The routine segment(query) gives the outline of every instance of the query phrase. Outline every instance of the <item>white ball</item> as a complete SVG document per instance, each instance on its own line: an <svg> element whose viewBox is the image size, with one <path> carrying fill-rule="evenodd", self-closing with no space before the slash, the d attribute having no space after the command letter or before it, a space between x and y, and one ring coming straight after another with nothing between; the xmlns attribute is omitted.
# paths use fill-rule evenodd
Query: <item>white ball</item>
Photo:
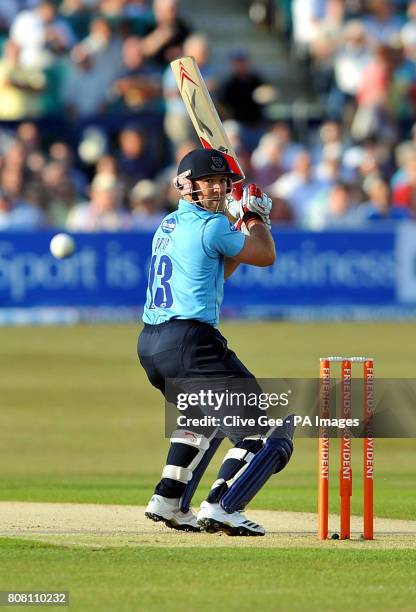
<svg viewBox="0 0 416 612"><path fill-rule="evenodd" d="M59 233L52 238L50 242L50 250L53 256L58 259L62 259L66 258L70 256L74 253L75 249L75 242L73 238L69 235L64 233Z"/></svg>

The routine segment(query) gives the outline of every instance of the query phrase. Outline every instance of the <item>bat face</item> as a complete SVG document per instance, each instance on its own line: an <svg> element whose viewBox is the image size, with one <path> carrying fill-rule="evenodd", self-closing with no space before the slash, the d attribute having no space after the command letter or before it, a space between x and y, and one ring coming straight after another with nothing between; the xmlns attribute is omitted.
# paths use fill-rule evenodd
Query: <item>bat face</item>
<svg viewBox="0 0 416 612"><path fill-rule="evenodd" d="M240 165L219 117L195 60L191 57L185 57L171 62L171 67L175 76L178 87L188 113L203 147L207 149L214 148L224 153L232 171L241 176L241 181L245 178L244 173Z"/></svg>

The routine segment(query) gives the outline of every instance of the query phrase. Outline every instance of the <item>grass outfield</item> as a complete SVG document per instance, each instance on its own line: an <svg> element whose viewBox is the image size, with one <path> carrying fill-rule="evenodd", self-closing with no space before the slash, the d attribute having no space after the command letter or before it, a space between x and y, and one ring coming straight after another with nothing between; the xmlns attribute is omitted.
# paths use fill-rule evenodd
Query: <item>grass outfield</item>
<svg viewBox="0 0 416 612"><path fill-rule="evenodd" d="M416 575L413 551L317 551L313 549L238 549L122 549L106 548L94 550L69 549L5 539L0 548L0 563L8 565L8 584L13 584L16 589L39 590L39 585L52 589L70 591L71 610L199 610L203 611L256 610L333 610L340 609L414 611Z"/></svg>
<svg viewBox="0 0 416 612"><path fill-rule="evenodd" d="M0 357L2 373L0 381L1 420L0 437L0 500L80 502L107 504L145 504L159 475L168 441L162 437L164 416L161 398L146 380L136 358L136 326L81 326L70 328L6 328L1 330ZM240 549L116 548L85 549L45 545L4 538L0 540L0 588L69 588L75 609L178 609L186 605L203 609L333 609L349 605L365 609L413 609L416 578L410 559L411 550L371 550L364 545L360 550L259 548ZM265 323L228 323L221 329L244 362L260 377L316 377L319 357L326 353L372 354L375 358L377 377L413 377L415 360L408 342L414 334L414 323L362 324L294 324L269 322ZM415 519L415 440L376 440L375 515L388 518ZM289 467L271 482L252 504L257 509L316 512L316 441L300 439ZM354 482L353 513L361 512L361 454L356 443L353 458ZM221 459L220 452L203 481L197 502L204 496ZM331 512L338 512L337 466L333 460ZM184 579L188 587L183 594Z"/></svg>

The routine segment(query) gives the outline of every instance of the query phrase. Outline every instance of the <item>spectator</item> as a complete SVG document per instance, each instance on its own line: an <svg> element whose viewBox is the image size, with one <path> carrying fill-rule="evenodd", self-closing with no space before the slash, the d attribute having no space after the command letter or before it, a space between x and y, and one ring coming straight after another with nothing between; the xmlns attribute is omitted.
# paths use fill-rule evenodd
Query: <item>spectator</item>
<svg viewBox="0 0 416 612"><path fill-rule="evenodd" d="M137 181L146 178L153 178L159 168L152 151L148 145L143 132L137 127L133 125L128 125L120 132L119 139L119 151L117 159L120 176L129 190Z"/></svg>
<svg viewBox="0 0 416 612"><path fill-rule="evenodd" d="M380 175L368 176L364 183L363 188L369 199L360 206L360 213L366 221L395 220L403 220L409 218L409 210L391 206L391 198L388 184Z"/></svg>
<svg viewBox="0 0 416 612"><path fill-rule="evenodd" d="M310 43L310 53L313 59L312 75L316 92L321 95L327 92L333 80L334 64L335 53L338 47L340 37L342 36L344 13L345 12L343 0L326 0L323 16L316 25L313 39Z"/></svg>
<svg viewBox="0 0 416 612"><path fill-rule="evenodd" d="M43 170L47 163L46 156L40 151L33 151L28 154L26 162L26 168L29 180L32 182L36 182L40 181L40 177Z"/></svg>
<svg viewBox="0 0 416 612"><path fill-rule="evenodd" d="M146 62L142 43L139 38L133 37L129 37L124 41L122 49L123 67L112 86L110 96L112 100L111 110L113 113L130 114L135 113L146 108L152 108L152 103L156 100L160 100L161 89L160 82L160 72Z"/></svg>
<svg viewBox="0 0 416 612"><path fill-rule="evenodd" d="M369 0L368 5L370 14L363 18L363 23L369 40L373 47L393 45L396 44L399 38L400 30L403 25L403 20L401 16L395 13L395 8L391 0Z"/></svg>
<svg viewBox="0 0 416 612"><path fill-rule="evenodd" d="M47 164L41 174L42 184L45 194L47 214L51 224L56 227L65 227L70 210L80 202L74 185L67 171L66 163L54 161Z"/></svg>
<svg viewBox="0 0 416 612"><path fill-rule="evenodd" d="M50 225L50 220L46 213L47 206L46 205L46 195L40 182L35 181L31 181L26 184L24 190L24 200L25 204L29 205L34 208L41 212L44 217L45 221L45 225Z"/></svg>
<svg viewBox="0 0 416 612"><path fill-rule="evenodd" d="M46 225L46 220L43 214L37 207L22 201L14 201L4 190L0 188L0 231L5 231L9 230L18 231L30 231L40 229Z"/></svg>
<svg viewBox="0 0 416 612"><path fill-rule="evenodd" d="M56 141L49 147L49 156L51 161L59 163L63 167L64 171L73 184L78 194L81 194L85 192L88 182L84 172L74 166L74 155L69 145L61 141Z"/></svg>
<svg viewBox="0 0 416 612"><path fill-rule="evenodd" d="M389 101L388 97L390 88L393 68L393 59L392 50L386 46L379 46L373 58L363 71L361 83L357 91L357 99L358 107L351 128L352 137L359 141L371 137L375 137L390 140L395 137L394 129L389 112Z"/></svg>
<svg viewBox="0 0 416 612"><path fill-rule="evenodd" d="M82 131L78 148L78 153L79 157L86 166L91 166L97 163L100 157L105 154L108 149L108 137L104 130L95 125L90 125Z"/></svg>
<svg viewBox="0 0 416 612"><path fill-rule="evenodd" d="M251 164L253 169L253 177L255 182L260 185L269 185L275 182L284 172L282 163L283 151L283 145L277 136L273 133L267 132L260 140L259 144L253 152L251 160Z"/></svg>
<svg viewBox="0 0 416 612"><path fill-rule="evenodd" d="M327 120L320 125L318 132L318 138L316 142L312 144L310 148L312 160L314 164L320 163L330 147L332 151L341 154L344 148L342 132L340 124L337 121Z"/></svg>
<svg viewBox="0 0 416 612"><path fill-rule="evenodd" d="M264 79L252 68L248 54L244 49L233 51L230 56L231 62L231 72L219 88L218 100L225 116L236 120L250 126L257 125L263 120L263 115L262 106L256 102L253 96L256 89L265 83Z"/></svg>
<svg viewBox="0 0 416 612"><path fill-rule="evenodd" d="M4 192L12 202L15 205L24 203L23 198L24 181L23 178L23 169L17 166L15 166L9 163L5 163L1 171L1 177L0 184Z"/></svg>
<svg viewBox="0 0 416 612"><path fill-rule="evenodd" d="M114 176L104 174L96 175L91 185L91 200L87 203L78 205L70 211L67 219L66 228L72 231L88 232L103 231L117 231L130 230L132 227L132 218L131 214L122 208L122 198L121 187Z"/></svg>
<svg viewBox="0 0 416 612"><path fill-rule="evenodd" d="M415 22L416 22L416 0L409 0L408 5L407 12L407 16L410 23Z"/></svg>
<svg viewBox="0 0 416 612"><path fill-rule="evenodd" d="M42 94L46 85L46 80L42 71L34 67L30 68L21 64L21 50L18 44L12 40L8 40L5 45L3 58L0 61L0 120L18 120L39 117L42 113Z"/></svg>
<svg viewBox="0 0 416 612"><path fill-rule="evenodd" d="M185 40L192 30L183 19L178 16L177 4L177 0L154 0L153 7L154 15L156 23L154 29L143 39L144 51L145 55L161 67L165 67L168 63L177 57L182 46Z"/></svg>
<svg viewBox="0 0 416 612"><path fill-rule="evenodd" d="M283 122L277 122L272 127L270 131L278 140L282 148L282 158L281 160L282 166L285 172L290 171L293 166L294 161L297 156L303 149L302 145L293 141L293 138L288 124Z"/></svg>
<svg viewBox="0 0 416 612"><path fill-rule="evenodd" d="M329 190L329 195L327 212L324 218L324 227L329 228L352 228L362 225L362 221L357 209L357 205L352 198L352 192L350 187L346 183L338 182Z"/></svg>
<svg viewBox="0 0 416 612"><path fill-rule="evenodd" d="M161 209L160 195L159 195L156 183L148 179L143 179L136 184L130 192L129 197L129 201L133 219L133 228L139 230L154 231L159 225L166 214L166 210Z"/></svg>
<svg viewBox="0 0 416 612"><path fill-rule="evenodd" d="M329 96L328 103L328 107L331 117L340 120L345 112L345 104L348 103L352 104L355 100L358 90L361 85L363 73L371 59L371 53L368 47L367 42L365 29L361 20L353 20L344 25L342 42L335 55L334 62L334 81Z"/></svg>
<svg viewBox="0 0 416 612"><path fill-rule="evenodd" d="M118 166L116 158L112 155L107 154L99 157L95 166L95 174L103 174L110 175L116 178L118 175Z"/></svg>
<svg viewBox="0 0 416 612"><path fill-rule="evenodd" d="M325 145L322 152L322 157L319 163L314 167L314 175L317 180L325 184L333 184L338 181L346 179L349 175L341 168L341 150L335 143Z"/></svg>
<svg viewBox="0 0 416 612"><path fill-rule="evenodd" d="M22 143L17 140L14 140L7 149L4 156L4 168L9 168L16 171L23 172L26 160L26 151Z"/></svg>
<svg viewBox="0 0 416 612"><path fill-rule="evenodd" d="M113 34L110 24L104 17L97 17L92 20L90 26L89 35L80 42L73 50L72 57L77 61L82 61L88 57L94 71L93 75L96 82L100 82L100 92L110 90L113 83L122 66L122 43L119 37Z"/></svg>
<svg viewBox="0 0 416 612"><path fill-rule="evenodd" d="M69 24L63 19L57 16L57 8L53 0L41 0L35 8L18 13L12 24L10 32L11 39L22 48L21 59L22 66L34 69L42 69L52 64L56 58L69 50L75 42L75 36Z"/></svg>
<svg viewBox="0 0 416 612"><path fill-rule="evenodd" d="M300 57L306 57L309 53L309 46L314 39L319 18L319 14L318 12L321 7L317 7L317 0L311 0L305 3L305 0L292 0L292 9L293 37L297 52Z"/></svg>
<svg viewBox="0 0 416 612"><path fill-rule="evenodd" d="M16 130L17 140L23 145L26 155L36 151L36 152L40 151L41 147L41 143L39 129L37 125L32 122L25 121L20 123Z"/></svg>
<svg viewBox="0 0 416 612"><path fill-rule="evenodd" d="M401 61L393 72L392 82L390 95L393 109L395 116L404 123L402 133L407 133L414 119L416 112L416 21L407 24L401 31L401 39L403 55Z"/></svg>
<svg viewBox="0 0 416 612"><path fill-rule="evenodd" d="M270 215L270 219L272 224L290 224L294 223L294 215L292 210L285 200L275 197L272 199L273 203L273 207Z"/></svg>
<svg viewBox="0 0 416 612"><path fill-rule="evenodd" d="M362 191L364 183L367 177L379 174L382 176L390 176L389 146L381 146L376 140L366 142L360 149L360 153L358 157L358 162L356 168L356 175L354 181L355 186Z"/></svg>
<svg viewBox="0 0 416 612"><path fill-rule="evenodd" d="M414 134L413 136L413 141L408 141L402 142L398 145L397 145L394 153L395 155L395 164L397 169L393 174L390 181L390 185L393 190L396 186L407 182L406 165L408 158L412 156L416 155L416 142L414 142Z"/></svg>
<svg viewBox="0 0 416 612"><path fill-rule="evenodd" d="M300 223L306 216L308 208L312 205L313 200L320 195L323 190L327 188L327 183L313 178L310 155L307 151L303 151L296 156L292 171L283 175L274 183L265 189L271 196L283 199L288 204L291 209L295 222Z"/></svg>
<svg viewBox="0 0 416 612"><path fill-rule="evenodd" d="M326 190L321 192L319 196L311 204L309 209L305 215L305 225L311 229L315 230L330 229L340 229L355 228L361 226L363 222L362 216L358 213L357 204L353 201L351 188L346 183L338 182Z"/></svg>
<svg viewBox="0 0 416 612"><path fill-rule="evenodd" d="M36 229L46 225L46 218L39 208L30 204L25 197L25 191L26 187L24 171L25 171L25 156L24 149L20 143L16 141L9 147L3 161L3 165L0 176L0 183L7 206L4 205L4 210L8 213L3 219L5 229L22 227L22 229Z"/></svg>
<svg viewBox="0 0 416 612"><path fill-rule="evenodd" d="M359 106L383 107L385 105L390 81L392 65L392 55L390 47L386 46L380 46L377 49L371 61L364 69L360 85L357 91L357 101Z"/></svg>
<svg viewBox="0 0 416 612"><path fill-rule="evenodd" d="M71 63L68 74L63 86L62 97L66 110L72 119L93 119L103 113L105 108L107 91L111 78L108 74L108 69L100 70L96 62L95 54L88 53L85 47L80 45L73 50L71 57ZM81 96L79 92L83 92Z"/></svg>
<svg viewBox="0 0 416 612"><path fill-rule="evenodd" d="M407 210L410 217L412 218L416 218L416 153L412 152L411 154L407 155L405 165L405 177L403 181L399 183L393 188L392 199L394 207Z"/></svg>

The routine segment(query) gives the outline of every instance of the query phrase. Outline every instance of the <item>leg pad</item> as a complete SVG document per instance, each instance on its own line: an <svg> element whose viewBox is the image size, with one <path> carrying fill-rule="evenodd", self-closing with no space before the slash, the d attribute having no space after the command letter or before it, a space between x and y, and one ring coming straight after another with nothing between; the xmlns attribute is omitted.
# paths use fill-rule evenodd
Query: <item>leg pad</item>
<svg viewBox="0 0 416 612"><path fill-rule="evenodd" d="M293 442L288 438L268 438L263 447L254 457L240 476L236 479L220 501L220 505L225 511L229 513L242 510L254 497L272 475L281 471L286 466L289 461L293 451Z"/></svg>

